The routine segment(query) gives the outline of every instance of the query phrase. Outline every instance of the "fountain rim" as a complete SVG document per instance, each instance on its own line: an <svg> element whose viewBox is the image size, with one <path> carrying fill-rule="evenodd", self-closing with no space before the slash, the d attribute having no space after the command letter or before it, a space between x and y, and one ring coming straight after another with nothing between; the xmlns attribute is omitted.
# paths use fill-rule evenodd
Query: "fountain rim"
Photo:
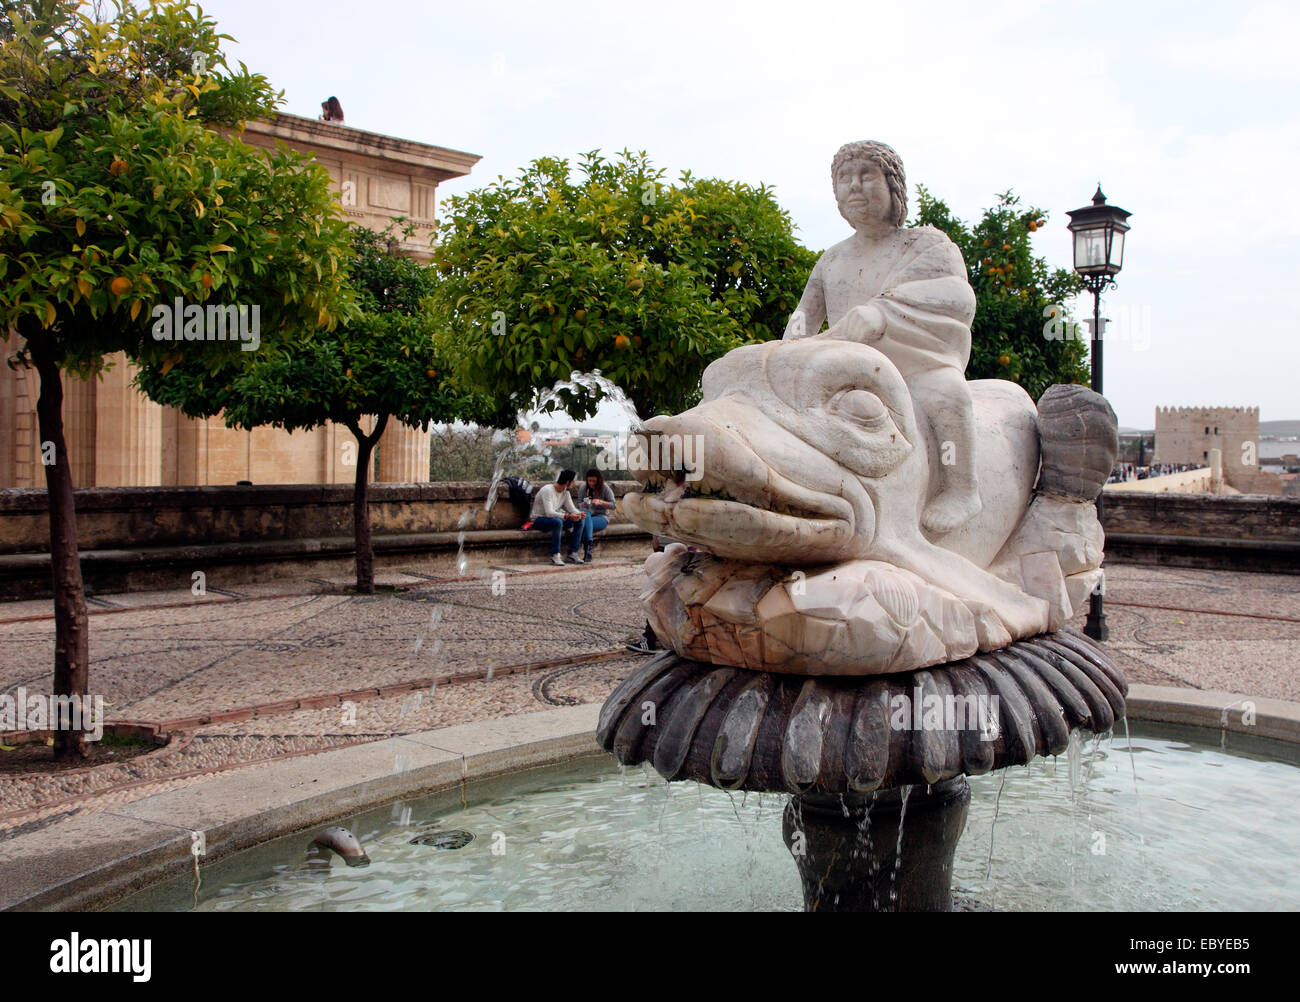
<svg viewBox="0 0 1300 1002"><path fill-rule="evenodd" d="M105 909L128 895L175 876L180 867L192 868L191 835L180 826L197 813L207 812L207 865L256 845L399 800L436 794L462 785L555 766L585 758L606 757L594 737L600 706L595 703L443 728L271 763L255 770L240 770L115 806L113 812L64 819L28 835L47 859L67 861L71 868L60 873L31 867L20 858L0 866L0 911ZM1128 719L1264 738L1300 747L1300 702L1209 690L1131 684L1127 697ZM392 775L394 746L420 760L403 773ZM168 825L135 813L148 798L150 815L170 817ZM1242 724L1243 703L1254 703L1255 724ZM217 818L214 802L228 809ZM304 775L322 781L302 783Z"/></svg>

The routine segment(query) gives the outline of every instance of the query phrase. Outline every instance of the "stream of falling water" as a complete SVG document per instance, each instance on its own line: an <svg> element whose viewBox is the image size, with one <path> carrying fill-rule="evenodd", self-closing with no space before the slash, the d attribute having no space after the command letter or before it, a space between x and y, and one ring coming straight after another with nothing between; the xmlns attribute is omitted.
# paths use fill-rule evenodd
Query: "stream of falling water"
<svg viewBox="0 0 1300 1002"><path fill-rule="evenodd" d="M879 911L879 900L877 887L875 879L876 874L875 859L872 850L871 825L871 811L875 805L877 794L873 791L871 802L862 811L861 819L858 823L858 849L859 857L867 860L871 868L869 874L872 891L873 910Z"/></svg>
<svg viewBox="0 0 1300 1002"><path fill-rule="evenodd" d="M994 849L994 838L999 806L1002 793L1005 786L1007 774L1009 770L1004 768L1001 772L998 790L995 799L993 816L990 826L989 851L984 883L988 883L991 873L991 867Z"/></svg>
<svg viewBox="0 0 1300 1002"><path fill-rule="evenodd" d="M617 385L603 376L599 369L588 373L572 372L569 379L556 382L550 389L543 391L529 410L516 412L516 427L526 427L528 414L548 411L552 406L563 402L562 393L594 394L600 402L610 402L620 407L629 421L628 436L642 429L643 423L632 403ZM497 501L498 487L507 473L508 464L523 457L522 444L516 440L512 430L511 437L495 452L493 470L482 511L489 516ZM456 565L458 576L465 577L469 569L469 561L464 548L467 529L477 520L477 508L471 507L462 514L457 522L458 538Z"/></svg>
<svg viewBox="0 0 1300 1002"><path fill-rule="evenodd" d="M906 813L910 794L913 787L905 784L901 788L901 802L896 850L893 869L891 874L889 895L891 903L896 903L898 899L897 884L898 875L901 869L901 857Z"/></svg>

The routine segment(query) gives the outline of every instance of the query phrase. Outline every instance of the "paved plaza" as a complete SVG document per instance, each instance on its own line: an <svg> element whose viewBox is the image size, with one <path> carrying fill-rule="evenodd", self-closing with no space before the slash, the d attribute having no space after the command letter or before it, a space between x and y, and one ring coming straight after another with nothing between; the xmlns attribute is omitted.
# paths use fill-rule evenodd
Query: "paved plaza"
<svg viewBox="0 0 1300 1002"><path fill-rule="evenodd" d="M645 625L638 597L645 579L638 561L611 560L561 569L533 563L486 565L459 579L389 571L378 576L384 591L374 596L349 595L347 578L285 581L194 597L188 591L102 595L91 600L91 685L105 697L108 721L142 722L183 735L162 751L93 769L54 774L0 775L0 839L84 812L101 810L214 773L346 745L559 706L601 701L642 658L623 648ZM1300 577L1118 565L1108 568L1107 612L1113 650L1131 682L1226 691L1300 701L1294 651L1300 636ZM0 691L48 689L55 626L49 601L0 604Z"/></svg>

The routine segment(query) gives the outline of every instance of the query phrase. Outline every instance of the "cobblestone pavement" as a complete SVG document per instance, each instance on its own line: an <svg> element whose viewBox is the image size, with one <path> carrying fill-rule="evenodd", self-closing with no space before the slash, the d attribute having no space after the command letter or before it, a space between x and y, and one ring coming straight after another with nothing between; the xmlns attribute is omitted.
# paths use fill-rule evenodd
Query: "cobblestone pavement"
<svg viewBox="0 0 1300 1002"><path fill-rule="evenodd" d="M218 771L406 733L603 699L640 659L622 649L645 625L638 596L644 579L638 562L612 561L561 569L532 563L481 567L467 580L389 571L376 580L392 590L371 597L346 594L347 579L278 582L196 597L182 591L98 596L91 606L91 691L104 695L109 721L142 721L184 734L169 747L128 761L65 774L0 776L0 838L76 813L107 808ZM1106 607L1113 649L1131 682L1215 689L1300 701L1300 577L1117 565L1109 569ZM45 690L52 660L53 626L49 601L0 604L0 692Z"/></svg>

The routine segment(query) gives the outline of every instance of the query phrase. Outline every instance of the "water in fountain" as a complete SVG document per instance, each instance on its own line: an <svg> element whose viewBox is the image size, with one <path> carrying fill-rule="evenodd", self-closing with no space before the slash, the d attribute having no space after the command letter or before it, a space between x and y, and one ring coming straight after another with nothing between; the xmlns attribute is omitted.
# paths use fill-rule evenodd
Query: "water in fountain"
<svg viewBox="0 0 1300 1002"><path fill-rule="evenodd" d="M439 827L465 829L481 836L462 851L432 854L390 823L392 803L337 820L356 834L373 861L365 870L336 866L317 872L300 867L305 840L300 833L205 866L200 910L269 910L590 909L799 909L800 884L784 842L756 814L711 787L670 801L662 835L658 830L660 791L635 788L635 770L621 773L608 761L590 761L473 785L468 809L453 790L409 801L415 823L439 819ZM1221 752L1215 735L1161 725L1133 724L1149 829L1140 843L1131 825L1135 805L1121 746L1113 742L1083 745L1084 775L1093 774L1090 787L1071 796L1065 763L1005 784L993 773L971 778L970 838L959 844L954 873L956 894L999 910L1228 910L1293 907L1300 890L1300 872L1277 865L1292 849L1298 808L1293 794L1300 762L1294 751L1256 741L1254 754ZM145 910L193 908L194 880L178 877L117 907ZM1096 856L1085 841L1073 849L1068 817L1084 794L1095 825L1110 834L1106 854ZM989 878L985 855L995 801L1001 796L997 855ZM557 834L571 830L576 811L585 819L575 854ZM491 854L489 833L506 830L511 851L503 857ZM1078 871L1073 887L1063 864L1073 857Z"/></svg>

